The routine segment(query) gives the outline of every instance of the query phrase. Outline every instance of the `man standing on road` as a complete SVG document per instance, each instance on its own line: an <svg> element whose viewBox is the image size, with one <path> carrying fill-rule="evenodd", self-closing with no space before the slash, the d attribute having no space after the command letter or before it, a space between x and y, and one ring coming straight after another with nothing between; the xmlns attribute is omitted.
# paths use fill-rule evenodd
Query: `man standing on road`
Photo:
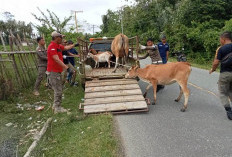
<svg viewBox="0 0 232 157"><path fill-rule="evenodd" d="M39 87L45 75L45 73L47 69L47 53L45 49L45 42L43 38L41 37L39 37L37 38L38 46L36 49L37 54L38 58L38 74L35 85L34 84L34 89L33 93L35 96L39 96L40 95L39 91Z"/></svg>
<svg viewBox="0 0 232 157"><path fill-rule="evenodd" d="M144 59L148 57L149 55L150 57L153 65L154 64L162 64L162 59L158 50L157 45L154 45L153 40L152 38L148 38L147 41L147 46L145 46L141 45L140 48L140 49L145 50L147 50L147 52L145 56L141 57L138 58L140 59ZM157 92L161 89L165 88L164 87L164 85L157 85Z"/></svg>
<svg viewBox="0 0 232 157"><path fill-rule="evenodd" d="M48 60L47 69L49 81L50 85L51 83L52 88L54 91L54 98L53 109L54 113L68 112L67 111L67 110L62 107L61 108L62 95L63 87L62 82L62 78L61 74L63 70L68 70L68 66L63 63L63 60L62 51L70 49L74 47L74 45L66 46L61 45L62 41L63 35L55 31L51 33L52 39L52 41L48 47L47 54Z"/></svg>
<svg viewBox="0 0 232 157"><path fill-rule="evenodd" d="M148 38L147 41L147 46L142 46L141 44L140 48L143 50L147 50L147 52L145 56L141 57L138 58L140 59L144 59L148 57L149 56L150 56L152 63L153 64L157 64L162 63L159 61L163 61L162 60L159 53L157 46L158 45L154 45L153 40L152 38Z"/></svg>
<svg viewBox="0 0 232 157"><path fill-rule="evenodd" d="M220 63L221 63L220 68L220 74L218 84L218 88L219 90L221 103L222 103L226 111L228 119L232 120L232 112L230 102L231 104L232 98L232 60L229 60L229 58L232 58L232 37L231 32L225 32L221 34L220 39L221 46L218 51L215 58L213 63L212 68L209 73L211 74L211 73L215 71L219 64Z"/></svg>
<svg viewBox="0 0 232 157"><path fill-rule="evenodd" d="M163 64L166 64L168 60L169 52L169 46L167 42L166 41L166 36L163 35L161 38L161 42L160 42L156 45L158 45L159 52L162 59Z"/></svg>

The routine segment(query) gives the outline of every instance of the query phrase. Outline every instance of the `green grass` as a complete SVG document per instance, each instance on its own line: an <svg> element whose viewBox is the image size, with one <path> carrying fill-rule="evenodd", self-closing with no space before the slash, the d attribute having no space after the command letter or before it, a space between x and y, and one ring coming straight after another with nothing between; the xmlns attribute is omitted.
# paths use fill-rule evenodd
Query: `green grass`
<svg viewBox="0 0 232 157"><path fill-rule="evenodd" d="M197 63L194 59L188 59L187 61L192 65L190 66L196 67L201 69L210 70L212 66L212 62L200 63L202 64ZM177 61L175 57L169 57L169 60L167 61L172 62L177 62ZM219 68L216 70L219 71Z"/></svg>
<svg viewBox="0 0 232 157"><path fill-rule="evenodd" d="M13 140L14 142L11 147L15 151L18 144L18 152L19 156L23 156L33 141L33 135L29 132L35 130L40 131L46 121L49 117L53 117L52 123L34 151L33 150L32 156L39 157L43 156L56 157L80 157L95 157L99 156L104 157L117 156L117 141L114 135L113 124L113 119L112 115L103 115L85 116L78 108L78 106L84 96L83 88L79 87L71 87L67 86L64 90L64 98L62 104L63 107L70 110L70 114L63 113L54 115L51 110L51 106L53 99L53 91L41 85L40 96L36 97L32 94L32 88L25 89L16 97L9 98L7 101L1 101L0 104L0 149L4 142ZM44 111L37 111L33 108L28 108L26 104L34 104L41 101L46 102ZM24 110L15 108L17 103L24 105ZM9 127L5 125L10 122L14 124Z"/></svg>

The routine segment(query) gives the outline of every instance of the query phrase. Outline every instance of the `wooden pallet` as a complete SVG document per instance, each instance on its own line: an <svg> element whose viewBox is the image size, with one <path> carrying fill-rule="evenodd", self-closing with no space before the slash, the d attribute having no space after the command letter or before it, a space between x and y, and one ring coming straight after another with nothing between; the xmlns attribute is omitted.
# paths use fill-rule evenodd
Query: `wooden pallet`
<svg viewBox="0 0 232 157"><path fill-rule="evenodd" d="M141 112L148 111L148 107L146 102L143 96L140 88L137 81L132 79L108 79L106 80L99 80L87 81L85 87L85 99L84 103L81 104L80 108L83 109L85 114L98 113L106 112L119 113Z"/></svg>
<svg viewBox="0 0 232 157"><path fill-rule="evenodd" d="M113 67L111 68L94 68L90 71L86 71L86 78L116 78L118 77L123 78L127 72L126 69L121 67L117 68L117 69L115 73L112 73L112 72L114 68Z"/></svg>

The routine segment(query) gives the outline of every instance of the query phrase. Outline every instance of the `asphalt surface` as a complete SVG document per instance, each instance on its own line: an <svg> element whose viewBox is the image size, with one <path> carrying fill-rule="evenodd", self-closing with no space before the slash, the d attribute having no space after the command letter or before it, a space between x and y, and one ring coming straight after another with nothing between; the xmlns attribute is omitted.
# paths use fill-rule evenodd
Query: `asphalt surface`
<svg viewBox="0 0 232 157"><path fill-rule="evenodd" d="M156 105L149 105L149 112L123 115L117 115L115 117L121 137L126 157L232 157L232 121L227 119L224 109L221 104L218 96L217 83L219 73L214 73L213 75L209 75L207 70L202 70L197 68L193 68L189 79L189 83L190 94L187 112L181 112L180 110L183 105L184 99L183 95L180 102L176 102L173 100L179 96L179 89L178 84L167 85L163 90L157 93L157 101ZM153 94L153 89L150 89L148 93L147 97L154 101ZM143 92L145 91L146 83L139 81L139 84ZM150 59L141 60L141 65L150 64Z"/></svg>

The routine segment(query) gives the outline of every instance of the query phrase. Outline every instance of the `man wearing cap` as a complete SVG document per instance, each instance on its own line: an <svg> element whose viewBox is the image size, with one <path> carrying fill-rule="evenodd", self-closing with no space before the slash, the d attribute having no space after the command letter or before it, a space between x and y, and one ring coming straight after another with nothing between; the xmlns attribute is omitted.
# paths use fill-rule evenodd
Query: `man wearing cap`
<svg viewBox="0 0 232 157"><path fill-rule="evenodd" d="M47 69L47 53L45 49L45 42L43 38L42 37L38 37L37 39L38 47L36 49L37 54L38 58L38 74L35 85L34 84L34 89L33 93L35 96L39 96L40 95L39 91L39 87L45 75L45 73Z"/></svg>
<svg viewBox="0 0 232 157"><path fill-rule="evenodd" d="M166 64L168 60L169 50L169 46L167 42L166 41L166 36L163 35L161 38L161 42L160 42L156 45L158 45L159 52L162 59L163 64Z"/></svg>
<svg viewBox="0 0 232 157"><path fill-rule="evenodd" d="M47 65L47 69L49 81L50 85L51 83L52 88L54 91L54 98L53 109L54 113L65 112L67 112L67 110L62 107L61 108L62 94L63 87L62 82L62 78L61 74L63 70L68 70L68 66L63 63L63 60L62 51L70 49L74 47L74 45L65 46L61 45L62 41L63 35L58 32L54 31L51 35L52 36L52 40L49 46L48 45L47 55L48 61Z"/></svg>

